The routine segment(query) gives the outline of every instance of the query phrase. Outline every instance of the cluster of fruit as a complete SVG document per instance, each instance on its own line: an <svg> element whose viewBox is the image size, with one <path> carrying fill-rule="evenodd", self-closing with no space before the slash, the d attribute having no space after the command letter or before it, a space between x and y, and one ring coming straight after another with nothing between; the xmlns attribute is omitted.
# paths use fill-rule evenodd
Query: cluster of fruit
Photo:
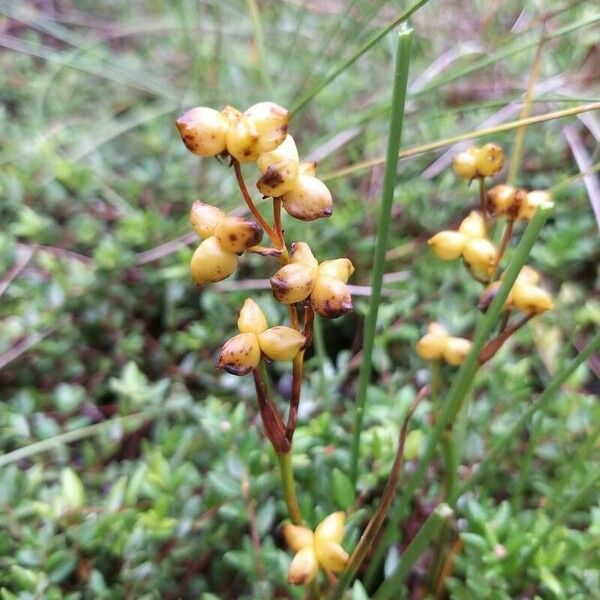
<svg viewBox="0 0 600 600"><path fill-rule="evenodd" d="M497 174L504 166L504 152L499 145L491 143L480 147L473 147L455 156L452 167L459 177L479 180L481 210L471 212L460 224L457 230L442 230L427 240L434 253L443 260L452 260L462 257L472 275L487 286L480 297L478 306L480 310L485 311L499 290L503 275L497 277L504 252L512 235L515 222L519 220L531 220L538 207L547 205L552 202L549 192L542 190L527 191L507 184L498 184L487 191L484 178ZM553 308L551 295L540 286L540 275L529 266L524 266L510 292L504 306L505 311L518 310L529 316L536 315ZM417 345L418 355L427 360L443 360L454 365L461 364L470 348L470 343L467 339L450 337L441 325L433 323ZM488 236L489 217L502 217L507 219L502 244L498 250Z"/></svg>

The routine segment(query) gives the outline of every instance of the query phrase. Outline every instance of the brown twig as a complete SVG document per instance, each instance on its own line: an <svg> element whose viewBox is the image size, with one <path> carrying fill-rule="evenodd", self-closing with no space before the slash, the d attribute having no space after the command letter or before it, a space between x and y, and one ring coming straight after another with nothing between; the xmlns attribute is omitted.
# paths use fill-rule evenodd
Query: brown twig
<svg viewBox="0 0 600 600"><path fill-rule="evenodd" d="M481 365L490 360L499 350L509 337L513 335L516 331L525 325L528 321L534 317L536 313L530 313L526 315L516 323L507 327L497 336L485 345L481 351L478 360Z"/></svg>
<svg viewBox="0 0 600 600"><path fill-rule="evenodd" d="M435 596L436 600L440 600L443 596L445 591L447 578L451 575L453 569L455 556L462 550L463 541L459 538L454 542L447 555L445 560L435 587Z"/></svg>
<svg viewBox="0 0 600 600"><path fill-rule="evenodd" d="M254 204L246 186L241 170L240 163L236 160L232 158L232 163L239 188L246 203L249 209L256 220L261 226L265 232L272 241L273 244L277 246L279 241L277 234L269 224L264 219Z"/></svg>
<svg viewBox="0 0 600 600"><path fill-rule="evenodd" d="M288 420L285 435L291 446L296 427L300 398L303 368L304 351L302 348L296 355L293 360L292 373L292 390L290 400Z"/></svg>
<svg viewBox="0 0 600 600"><path fill-rule="evenodd" d="M366 557L368 552L386 519L394 499L399 480L404 457L404 448L408 432L408 428L411 418L420 402L424 399L429 391L429 386L423 386L416 395L403 420L400 430L397 450L389 477L380 499L379 505L369 522L350 557L346 570L352 578Z"/></svg>

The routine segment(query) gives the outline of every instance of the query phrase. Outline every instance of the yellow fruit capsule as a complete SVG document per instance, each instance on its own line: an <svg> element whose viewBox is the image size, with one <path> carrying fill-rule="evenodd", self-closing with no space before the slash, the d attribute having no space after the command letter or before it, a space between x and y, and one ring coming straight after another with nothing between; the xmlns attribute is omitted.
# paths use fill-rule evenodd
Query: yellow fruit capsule
<svg viewBox="0 0 600 600"><path fill-rule="evenodd" d="M220 281L231 275L236 268L238 260L235 254L224 251L214 236L208 238L201 243L193 254L190 264L191 273L194 280L197 285L203 285L207 283Z"/></svg>
<svg viewBox="0 0 600 600"><path fill-rule="evenodd" d="M226 118L220 112L208 107L196 107L187 111L176 120L176 125L183 141L187 148L196 155L207 157L220 154L226 150L226 136L229 124Z"/></svg>
<svg viewBox="0 0 600 600"><path fill-rule="evenodd" d="M305 343L306 339L301 333L292 328L284 326L276 326L263 332L258 335L259 344L263 353L271 359L277 361L287 361L292 360Z"/></svg>
<svg viewBox="0 0 600 600"><path fill-rule="evenodd" d="M513 297L512 295L513 304L520 310L526 313L532 313L539 314L544 312L553 308L553 303L550 294L538 286L527 283L523 283L518 281L513 288Z"/></svg>
<svg viewBox="0 0 600 600"><path fill-rule="evenodd" d="M291 562L288 574L288 580L290 584L297 585L304 585L310 583L318 573L319 569L319 565L315 551L312 545L305 547L298 551Z"/></svg>
<svg viewBox="0 0 600 600"><path fill-rule="evenodd" d="M296 552L307 546L311 546L313 543L313 532L309 529L302 526L298 526L288 523L283 526L283 534L289 548Z"/></svg>
<svg viewBox="0 0 600 600"><path fill-rule="evenodd" d="M314 311L321 316L325 318L335 318L339 317L353 309L353 305L350 292L347 285L339 279L327 276L319 275L317 279L311 294L311 301Z"/></svg>
<svg viewBox="0 0 600 600"><path fill-rule="evenodd" d="M264 196L268 196L276 198L281 196L293 188L298 177L298 162L290 159L286 159L268 167L263 176L258 181L256 185L258 189Z"/></svg>
<svg viewBox="0 0 600 600"><path fill-rule="evenodd" d="M277 301L286 304L290 304L300 302L306 299L311 293L314 287L316 278L316 269L312 269L305 265L292 262L279 269L270 280L273 295Z"/></svg>
<svg viewBox="0 0 600 600"><path fill-rule="evenodd" d="M248 297L245 301L240 312L237 324L238 328L241 333L250 333L259 334L267 330L268 326L264 313L256 302Z"/></svg>
<svg viewBox="0 0 600 600"><path fill-rule="evenodd" d="M345 513L342 511L338 511L330 514L321 521L315 530L315 542L326 540L338 543L341 543L344 535L345 519Z"/></svg>
<svg viewBox="0 0 600 600"><path fill-rule="evenodd" d="M517 218L529 220L532 219L538 207L543 206L547 206L552 204L552 198L549 192L541 190L537 190L527 193L525 201L521 204Z"/></svg>
<svg viewBox="0 0 600 600"><path fill-rule="evenodd" d="M262 153L257 160L257 166L262 173L265 173L268 167L285 160L292 160L298 163L299 161L299 154L294 139L289 133L282 143L275 149L269 152Z"/></svg>
<svg viewBox="0 0 600 600"><path fill-rule="evenodd" d="M194 229L201 239L206 239L214 235L217 224L227 216L222 210L217 207L197 201L192 204L190 215L190 221Z"/></svg>
<svg viewBox="0 0 600 600"><path fill-rule="evenodd" d="M515 210L515 205L517 201L517 188L510 185L500 184L491 188L488 192L488 197L490 201L493 213L498 216L501 215L512 215L518 213L518 205Z"/></svg>
<svg viewBox="0 0 600 600"><path fill-rule="evenodd" d="M317 162L315 161L310 161L308 162L304 162L299 165L299 174L302 175L315 176L316 172Z"/></svg>
<svg viewBox="0 0 600 600"><path fill-rule="evenodd" d="M478 149L474 147L467 151L458 153L453 160L453 169L456 175L468 179L473 179L477 174L477 157Z"/></svg>
<svg viewBox="0 0 600 600"><path fill-rule="evenodd" d="M456 366L462 364L471 347L471 341L465 338L453 337L448 337L443 353L444 359L450 364Z"/></svg>
<svg viewBox="0 0 600 600"><path fill-rule="evenodd" d="M541 279L540 274L534 269L528 265L524 265L519 273L517 277L518 282L526 283L535 285L539 283Z"/></svg>
<svg viewBox="0 0 600 600"><path fill-rule="evenodd" d="M476 211L472 211L461 223L459 227L458 232L469 238L484 238L487 234L487 230L485 222L480 212Z"/></svg>
<svg viewBox="0 0 600 600"><path fill-rule="evenodd" d="M216 367L225 369L229 373L240 376L247 374L258 366L260 359L260 351L258 337L253 333L240 333L226 342L222 349Z"/></svg>
<svg viewBox="0 0 600 600"><path fill-rule="evenodd" d="M468 240L463 250L463 256L465 260L471 268L482 273L489 274L494 265L497 253L493 244L485 238Z"/></svg>
<svg viewBox="0 0 600 600"><path fill-rule="evenodd" d="M427 333L417 342L416 349L417 353L425 360L437 360L441 358L448 338L448 335L444 329L440 328Z"/></svg>
<svg viewBox="0 0 600 600"><path fill-rule="evenodd" d="M261 152L270 152L279 146L286 138L290 116L290 112L286 109L272 102L261 102L252 106L245 111L244 115L253 121L259 136L259 144Z"/></svg>
<svg viewBox="0 0 600 600"><path fill-rule="evenodd" d="M238 119L229 125L226 136L226 145L228 153L241 163L255 162L260 155L259 135L253 121L242 114Z"/></svg>
<svg viewBox="0 0 600 600"><path fill-rule="evenodd" d="M354 267L351 261L346 258L341 258L337 259L323 261L318 268L318 277L325 276L336 278L340 280L345 284L354 271Z"/></svg>
<svg viewBox="0 0 600 600"><path fill-rule="evenodd" d="M428 244L439 258L446 260L452 260L458 258L462 253L467 240L467 238L462 234L458 232L447 230L438 233L428 240Z"/></svg>
<svg viewBox="0 0 600 600"><path fill-rule="evenodd" d="M327 570L335 573L339 573L344 570L349 558L348 553L344 550L340 544L329 541L319 541L315 540L314 549L319 563Z"/></svg>
<svg viewBox="0 0 600 600"><path fill-rule="evenodd" d="M304 265L315 272L318 266L318 262L315 258L308 244L304 242L295 242L292 246L291 263Z"/></svg>
<svg viewBox="0 0 600 600"><path fill-rule="evenodd" d="M440 335L447 335L447 331L445 327L437 322L433 322L428 325L427 331L428 333L432 333Z"/></svg>
<svg viewBox="0 0 600 600"><path fill-rule="evenodd" d="M299 175L293 188L282 196L283 207L290 215L301 220L308 221L312 221L324 217L329 217L332 213L332 196L326 185L321 181L315 177L307 175Z"/></svg>
<svg viewBox="0 0 600 600"><path fill-rule="evenodd" d="M215 229L215 236L221 246L225 251L239 254L251 247L259 244L262 239L263 234L263 230L257 222L234 216L228 216L218 222Z"/></svg>
<svg viewBox="0 0 600 600"><path fill-rule="evenodd" d="M476 162L478 173L483 176L492 176L501 170L504 164L504 154L503 150L499 145L492 143L488 143L481 147Z"/></svg>
<svg viewBox="0 0 600 600"><path fill-rule="evenodd" d="M242 112L235 108L227 104L220 113L225 117L229 124L233 124L242 116Z"/></svg>

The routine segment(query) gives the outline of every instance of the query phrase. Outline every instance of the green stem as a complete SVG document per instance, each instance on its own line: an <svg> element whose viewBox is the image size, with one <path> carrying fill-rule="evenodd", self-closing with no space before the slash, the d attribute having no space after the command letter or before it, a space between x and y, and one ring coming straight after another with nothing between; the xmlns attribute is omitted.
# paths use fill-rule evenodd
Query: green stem
<svg viewBox="0 0 600 600"><path fill-rule="evenodd" d="M286 453L277 453L277 455L280 471L282 489L288 510L290 518L293 524L298 525L302 524L302 519L296 495L292 464L291 459L291 451Z"/></svg>
<svg viewBox="0 0 600 600"><path fill-rule="evenodd" d="M554 377L535 402L531 404L528 408L482 460L473 476L462 486L458 493L458 497L470 490L476 484L492 465L496 464L501 453L516 437L530 421L532 416L547 405L554 395L580 365L589 359L596 351L600 350L600 333L598 333L577 356Z"/></svg>
<svg viewBox="0 0 600 600"><path fill-rule="evenodd" d="M355 413L351 455L350 474L352 480L355 485L358 474L358 465L361 431L366 401L366 394L370 376L378 310L381 299L381 292L385 261L385 252L387 247L391 218L391 211L397 174L397 158L400 147L412 40L412 29L404 28L399 34L394 77L392 104L392 111L390 121L387 154L383 186L382 202L380 207L371 281L371 293L367 318L365 324L362 361L360 367Z"/></svg>
<svg viewBox="0 0 600 600"><path fill-rule="evenodd" d="M416 561L429 547L433 540L438 534L444 525L449 523L454 514L452 509L446 504L442 503L437 506L421 527L416 535L402 554L398 565L393 573L382 583L373 596L373 600L386 600L398 597L398 592L410 570Z"/></svg>
<svg viewBox="0 0 600 600"><path fill-rule="evenodd" d="M383 29L375 34L351 56L331 73L319 84L312 90L299 100L299 102L293 107L291 111L293 115L305 106L327 86L343 72L355 62L366 52L393 29L408 19L411 15L428 2L428 0L419 0L390 23Z"/></svg>
<svg viewBox="0 0 600 600"><path fill-rule="evenodd" d="M442 411L430 436L426 447L415 471L404 490L396 511L391 515L386 537L378 547L370 563L367 573L367 585L372 582L390 543L392 542L399 523L406 512L415 492L422 483L445 429L454 419L463 404L479 366L479 354L498 322L502 312L504 303L522 267L527 261L533 245L543 226L552 211L552 206L539 207L524 233L523 237L512 258L497 294L477 327L471 349L465 360L454 378Z"/></svg>

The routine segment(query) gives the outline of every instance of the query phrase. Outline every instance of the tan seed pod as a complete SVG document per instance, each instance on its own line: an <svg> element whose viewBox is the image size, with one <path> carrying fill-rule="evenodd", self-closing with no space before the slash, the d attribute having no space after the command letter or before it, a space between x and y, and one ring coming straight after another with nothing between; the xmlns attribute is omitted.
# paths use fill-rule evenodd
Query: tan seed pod
<svg viewBox="0 0 600 600"><path fill-rule="evenodd" d="M538 207L552 205L552 198L550 193L544 190L535 190L528 193L527 194L524 202L522 202L518 214L518 218L522 219L531 220L533 217Z"/></svg>
<svg viewBox="0 0 600 600"><path fill-rule="evenodd" d="M319 570L319 565L315 551L312 545L303 548L297 552L291 562L288 574L288 580L291 585L305 585L311 582L317 574Z"/></svg>
<svg viewBox="0 0 600 600"><path fill-rule="evenodd" d="M229 124L233 124L242 116L242 112L235 108L227 104L220 113L225 117Z"/></svg>
<svg viewBox="0 0 600 600"><path fill-rule="evenodd" d="M447 336L448 334L446 329L444 326L437 322L432 322L428 325L427 332L430 333Z"/></svg>
<svg viewBox="0 0 600 600"><path fill-rule="evenodd" d="M471 239L467 241L463 250L463 257L470 267L476 271L489 275L494 265L497 254L496 248L488 239L483 238L479 239Z"/></svg>
<svg viewBox="0 0 600 600"><path fill-rule="evenodd" d="M464 219L462 221L459 227L458 232L469 238L484 238L487 234L487 229L484 218L479 211L471 211L469 215Z"/></svg>
<svg viewBox="0 0 600 600"><path fill-rule="evenodd" d="M225 151L226 145L226 136L229 124L226 118L220 112L208 107L196 107L187 111L176 120L176 126L185 145L194 154L205 157L218 155Z"/></svg>
<svg viewBox="0 0 600 600"><path fill-rule="evenodd" d="M353 305L350 292L347 285L337 278L319 275L312 291L311 297L311 301L314 311L321 316L325 318L335 318L339 317L353 309Z"/></svg>
<svg viewBox="0 0 600 600"><path fill-rule="evenodd" d="M257 160L257 166L262 173L265 173L268 167L285 160L292 160L298 163L299 159L298 151L294 139L289 133L282 143L275 149L269 152L262 153Z"/></svg>
<svg viewBox="0 0 600 600"><path fill-rule="evenodd" d="M343 282L346 283L354 271L354 267L351 261L346 258L339 258L341 259L328 260L324 261L319 265L318 272L318 277L325 276L333 277L339 279Z"/></svg>
<svg viewBox="0 0 600 600"><path fill-rule="evenodd" d="M279 269L270 280L273 295L277 301L286 304L290 304L300 302L306 299L311 293L314 287L316 278L316 271L305 265L296 263L290 263Z"/></svg>
<svg viewBox="0 0 600 600"><path fill-rule="evenodd" d="M504 164L504 153L502 148L498 144L488 143L481 147L477 156L476 164L478 173L483 176L492 176L501 170Z"/></svg>
<svg viewBox="0 0 600 600"><path fill-rule="evenodd" d="M255 162L260 155L259 135L253 121L242 114L238 119L230 124L226 136L226 145L228 153L241 163Z"/></svg>
<svg viewBox="0 0 600 600"><path fill-rule="evenodd" d="M306 339L301 333L292 328L284 326L276 326L263 332L258 335L259 344L262 351L269 358L276 361L287 361L292 360L305 343Z"/></svg>
<svg viewBox="0 0 600 600"><path fill-rule="evenodd" d="M465 338L453 337L448 337L443 353L444 360L450 364L456 366L462 364L471 347L471 341Z"/></svg>
<svg viewBox="0 0 600 600"><path fill-rule="evenodd" d="M478 149L474 147L467 151L458 153L453 160L453 169L456 175L463 178L472 179L477 175L477 159Z"/></svg>
<svg viewBox="0 0 600 600"><path fill-rule="evenodd" d="M458 232L447 230L438 233L432 237L427 242L437 256L443 260L453 260L461 256L467 239L464 235Z"/></svg>
<svg viewBox="0 0 600 600"><path fill-rule="evenodd" d="M309 162L304 162L299 165L299 174L302 175L315 176L316 173L317 163L316 161L307 161Z"/></svg>
<svg viewBox="0 0 600 600"><path fill-rule="evenodd" d="M339 573L343 571L349 560L349 556L339 543L326 540L320 541L315 540L314 548L318 561L325 569L334 573Z"/></svg>
<svg viewBox="0 0 600 600"><path fill-rule="evenodd" d="M316 271L318 267L318 262L314 256L308 244L304 242L296 242L292 244L291 263L305 265L312 271Z"/></svg>
<svg viewBox="0 0 600 600"><path fill-rule="evenodd" d="M533 284L537 284L541 281L541 277L539 273L534 269L528 265L524 265L519 273L517 277L517 281L525 283Z"/></svg>
<svg viewBox="0 0 600 600"><path fill-rule="evenodd" d="M538 286L531 284L517 281L513 289L512 301L516 308L526 313L540 314L553 308L553 302L550 294Z"/></svg>
<svg viewBox="0 0 600 600"><path fill-rule="evenodd" d="M441 358L445 347L448 336L446 332L441 330L434 330L427 333L417 342L416 349L419 356L425 360L437 360Z"/></svg>
<svg viewBox="0 0 600 600"><path fill-rule="evenodd" d="M321 521L315 530L315 542L326 540L341 544L344 534L345 520L345 513L342 511L338 511L330 514Z"/></svg>
<svg viewBox="0 0 600 600"><path fill-rule="evenodd" d="M298 162L291 159L286 159L268 167L263 176L258 181L256 185L263 196L268 196L276 198L281 196L293 188L298 176Z"/></svg>
<svg viewBox="0 0 600 600"><path fill-rule="evenodd" d="M216 238L212 236L203 241L197 248L192 257L190 264L191 273L194 280L197 285L203 285L208 283L220 281L231 275L236 268L238 260L236 255L226 251L221 247Z"/></svg>
<svg viewBox="0 0 600 600"><path fill-rule="evenodd" d="M299 175L293 188L282 196L283 207L290 215L301 220L308 221L312 221L320 218L332 216L332 199L331 194L326 185L321 181L315 177L307 175Z"/></svg>
<svg viewBox="0 0 600 600"><path fill-rule="evenodd" d="M221 351L217 365L218 368L222 368L231 374L241 376L247 374L258 366L260 359L260 351L258 337L253 333L240 333L226 342Z"/></svg>
<svg viewBox="0 0 600 600"><path fill-rule="evenodd" d="M241 333L250 333L259 334L267 330L268 326L264 313L256 302L250 298L245 300L245 301L240 312L237 324L238 328Z"/></svg>
<svg viewBox="0 0 600 600"><path fill-rule="evenodd" d="M283 534L287 544L290 549L297 552L298 551L305 547L313 544L313 532L306 527L294 525L290 523L286 523L283 527Z"/></svg>
<svg viewBox="0 0 600 600"><path fill-rule="evenodd" d="M219 222L215 229L215 236L223 249L230 252L239 254L251 247L259 244L263 236L263 230L257 222L240 217L234 216L228 216Z"/></svg>
<svg viewBox="0 0 600 600"><path fill-rule="evenodd" d="M261 102L252 106L245 111L244 115L253 121L259 136L259 144L261 152L270 152L277 148L285 139L287 134L290 112L286 109L272 102Z"/></svg>
<svg viewBox="0 0 600 600"><path fill-rule="evenodd" d="M488 191L488 195L492 209L492 212L497 216L503 215L516 216L518 209L517 189L513 186L504 184L500 184L493 187Z"/></svg>
<svg viewBox="0 0 600 600"><path fill-rule="evenodd" d="M218 223L226 217L226 214L219 208L196 200L192 205L190 213L190 221L194 229L201 239L206 239L214 235L215 229Z"/></svg>

